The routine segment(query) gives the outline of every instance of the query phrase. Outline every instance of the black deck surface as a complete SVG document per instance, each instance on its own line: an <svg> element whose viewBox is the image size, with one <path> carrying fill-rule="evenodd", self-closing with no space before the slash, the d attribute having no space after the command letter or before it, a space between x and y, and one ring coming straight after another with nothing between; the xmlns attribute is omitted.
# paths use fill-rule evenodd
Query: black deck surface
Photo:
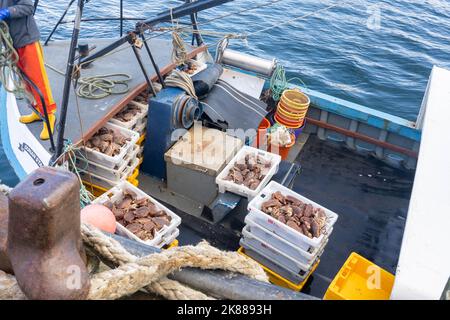
<svg viewBox="0 0 450 320"><path fill-rule="evenodd" d="M360 156L341 148L336 148L312 136L297 160L302 164L303 169L301 175L296 179L293 190L324 206L337 213L339 217L319 265L310 284L303 291L322 298L331 281L350 254L354 251L363 256L392 273L396 270L413 182L413 175L390 168L376 159Z"/></svg>
<svg viewBox="0 0 450 320"><path fill-rule="evenodd" d="M390 272L395 274L413 181L413 174L395 170L372 158L359 156L348 150L333 147L312 135L296 160L302 167L301 173L294 181L293 190L303 195L337 213L339 217L329 241L321 258L321 263L302 291L322 298L330 283L352 251L355 251ZM181 244L195 243L205 238L216 246L236 251L245 215L246 201L242 201L241 207L225 219L222 223L212 226L197 221L186 214L181 215L184 221L179 239Z"/></svg>

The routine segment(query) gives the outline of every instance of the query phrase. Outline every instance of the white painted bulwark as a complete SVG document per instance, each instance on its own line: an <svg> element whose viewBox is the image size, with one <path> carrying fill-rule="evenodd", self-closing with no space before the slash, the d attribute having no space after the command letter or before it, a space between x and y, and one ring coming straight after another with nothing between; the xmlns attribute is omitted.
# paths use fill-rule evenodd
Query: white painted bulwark
<svg viewBox="0 0 450 320"><path fill-rule="evenodd" d="M432 71L427 93L426 108L424 116L422 138L415 178L396 276L391 299L440 299L450 275L450 70L434 67Z"/></svg>
<svg viewBox="0 0 450 320"><path fill-rule="evenodd" d="M26 175L29 174L38 168L49 164L52 155L47 151L31 132L26 125L19 122L20 113L15 96L8 92L6 103L7 121L8 125L9 141L13 154L8 156L15 156L18 162L12 162L11 164L20 178L24 178L18 173L24 171ZM16 167L21 165L21 169Z"/></svg>

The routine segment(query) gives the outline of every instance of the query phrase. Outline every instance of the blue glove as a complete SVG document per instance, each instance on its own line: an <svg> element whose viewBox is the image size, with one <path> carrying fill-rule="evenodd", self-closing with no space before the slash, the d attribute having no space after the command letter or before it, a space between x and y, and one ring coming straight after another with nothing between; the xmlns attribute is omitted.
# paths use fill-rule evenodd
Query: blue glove
<svg viewBox="0 0 450 320"><path fill-rule="evenodd" d="M3 21L9 19L11 15L9 9L7 8L2 8L4 9L0 9L0 21Z"/></svg>

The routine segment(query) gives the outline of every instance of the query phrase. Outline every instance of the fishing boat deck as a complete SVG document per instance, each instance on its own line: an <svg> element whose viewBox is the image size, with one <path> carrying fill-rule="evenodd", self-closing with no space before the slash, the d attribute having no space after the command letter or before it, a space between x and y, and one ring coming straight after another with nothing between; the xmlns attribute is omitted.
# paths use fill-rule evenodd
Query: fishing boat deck
<svg viewBox="0 0 450 320"><path fill-rule="evenodd" d="M111 54L94 61L91 66L81 71L81 77L104 75L118 73L128 73L132 78L129 84L129 92L125 94L115 94L102 99L95 100L77 97L73 89L70 92L70 96L65 133L65 137L74 143L80 141L82 137L87 138L93 134L105 123L124 106L147 87L144 75L129 44L124 44ZM54 98L58 106L61 104L64 85L64 80L70 41L55 41L44 47L46 66ZM171 41L160 39L152 39L148 42L154 58L163 75L175 68L171 61L172 47ZM147 73L153 80L157 79L155 70L144 47L139 53L146 68ZM79 42L89 44L90 48L97 46L91 53L101 49L111 43L114 39L86 39ZM42 123L33 123L28 127L37 138L42 128ZM196 48L187 46L189 59L207 48L204 47ZM31 112L24 99L18 102L21 115ZM47 150L51 147L49 141L43 141L43 145ZM60 107L57 111L57 119L59 119ZM124 87L118 87L118 91Z"/></svg>
<svg viewBox="0 0 450 320"><path fill-rule="evenodd" d="M322 298L332 280L351 252L355 251L390 272L395 273L399 255L412 187L414 175L394 169L373 158L362 156L320 140L315 136L310 136L296 160L297 164L301 165L301 173L291 182L287 178L285 184L293 184L293 190L330 209L337 213L339 217L317 269L304 288L303 292ZM180 244L192 244L204 239L223 249L237 250L246 212L247 201L243 199L240 205L220 223L211 225L187 214L177 211L184 218L179 238ZM145 190L146 179L140 179L141 187ZM275 180L282 181L285 177L278 175Z"/></svg>

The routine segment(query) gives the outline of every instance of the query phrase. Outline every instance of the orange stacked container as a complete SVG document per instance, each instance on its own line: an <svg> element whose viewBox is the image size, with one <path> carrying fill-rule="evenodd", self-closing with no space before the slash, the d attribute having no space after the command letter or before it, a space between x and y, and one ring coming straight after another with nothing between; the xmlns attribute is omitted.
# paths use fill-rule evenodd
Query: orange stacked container
<svg viewBox="0 0 450 320"><path fill-rule="evenodd" d="M304 123L307 112L310 104L310 100L308 96L298 90L294 89L290 89L284 91L278 104L276 112L274 118L276 122L283 125L288 128L293 129L297 129L301 127Z"/></svg>

